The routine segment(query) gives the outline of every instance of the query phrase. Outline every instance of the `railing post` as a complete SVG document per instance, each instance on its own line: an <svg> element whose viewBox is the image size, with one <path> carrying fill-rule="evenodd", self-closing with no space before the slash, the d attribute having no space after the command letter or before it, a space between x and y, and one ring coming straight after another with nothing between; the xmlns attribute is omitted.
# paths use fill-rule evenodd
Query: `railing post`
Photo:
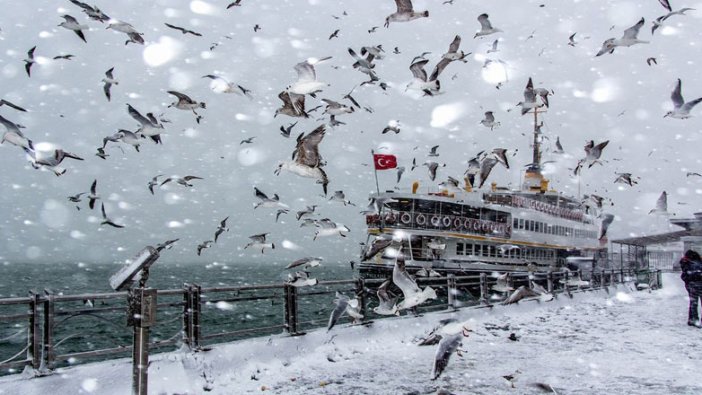
<svg viewBox="0 0 702 395"><path fill-rule="evenodd" d="M600 283L600 287L605 288L606 288L607 284L606 285L605 271L603 268L601 271Z"/></svg>
<svg viewBox="0 0 702 395"><path fill-rule="evenodd" d="M487 304L488 302L488 293L487 274L485 273L480 273L480 302L483 303Z"/></svg>
<svg viewBox="0 0 702 395"><path fill-rule="evenodd" d="M365 284L364 279L358 278L355 283L356 287L355 292L357 298L359 302L359 313L363 316L362 320L365 319L366 311Z"/></svg>
<svg viewBox="0 0 702 395"><path fill-rule="evenodd" d="M200 348L201 332L201 293L202 289L201 285L197 284L193 284L191 308L192 308L192 336L193 346L196 350Z"/></svg>
<svg viewBox="0 0 702 395"><path fill-rule="evenodd" d="M183 310L183 340L186 345L191 349L193 349L193 341L192 318L192 314L193 310L192 303L192 287L189 283L184 283L183 288L184 293L183 294L184 307Z"/></svg>
<svg viewBox="0 0 702 395"><path fill-rule="evenodd" d="M550 294L554 294L554 278L553 272L549 270L547 273L547 290Z"/></svg>
<svg viewBox="0 0 702 395"><path fill-rule="evenodd" d="M447 284L448 304L448 308L456 310L456 303L455 299L456 289L456 279L454 274L451 273L447 275Z"/></svg>
<svg viewBox="0 0 702 395"><path fill-rule="evenodd" d="M564 290L567 295L571 298L572 298L572 296L568 282L569 280L569 272L565 270L563 279L564 283Z"/></svg>
<svg viewBox="0 0 702 395"><path fill-rule="evenodd" d="M297 290L294 286L287 284L284 285L285 303L285 326L287 333L294 336L297 332L297 303L296 296Z"/></svg>
<svg viewBox="0 0 702 395"><path fill-rule="evenodd" d="M27 358L31 363L32 368L39 369L41 361L41 338L40 329L39 312L38 308L40 299L39 295L31 291L29 294L30 299L29 306L29 318L28 333L27 340L28 338Z"/></svg>
<svg viewBox="0 0 702 395"><path fill-rule="evenodd" d="M44 292L44 300L43 313L44 317L43 328L43 336L42 340L43 346L43 358L42 365L43 369L50 370L54 367L55 355L53 344L54 320L54 295L49 290L45 289Z"/></svg>

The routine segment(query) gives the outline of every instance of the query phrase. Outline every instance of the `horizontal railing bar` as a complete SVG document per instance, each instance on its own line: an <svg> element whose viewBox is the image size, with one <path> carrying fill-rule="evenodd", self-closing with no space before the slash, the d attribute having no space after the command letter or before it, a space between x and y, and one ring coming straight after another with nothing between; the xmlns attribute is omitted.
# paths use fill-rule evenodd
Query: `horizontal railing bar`
<svg viewBox="0 0 702 395"><path fill-rule="evenodd" d="M24 359L26 360L23 360L8 362L1 364L0 365L0 369L9 369L15 367L22 367L32 362L28 359Z"/></svg>
<svg viewBox="0 0 702 395"><path fill-rule="evenodd" d="M219 302L227 302L248 301L263 300L278 299L283 298L283 294L279 295L275 295L256 297L237 298L221 299L208 300L204 301L200 300L200 304L204 305L211 304L215 304Z"/></svg>
<svg viewBox="0 0 702 395"><path fill-rule="evenodd" d="M222 287L202 288L201 293L228 292L235 292L264 289L283 289L285 285L283 284L265 284L261 285L251 286L227 287Z"/></svg>
<svg viewBox="0 0 702 395"><path fill-rule="evenodd" d="M85 300L108 299L114 299L128 296L127 295L127 292L110 292L106 293L88 293L84 294L64 295L51 295L55 303L56 302L81 301ZM39 299L46 300L45 295L41 295Z"/></svg>
<svg viewBox="0 0 702 395"><path fill-rule="evenodd" d="M23 304L27 304L31 302L33 298L25 297L16 297L12 298L4 298L0 299L0 305L6 305L19 304L17 305Z"/></svg>
<svg viewBox="0 0 702 395"><path fill-rule="evenodd" d="M22 313L20 314L10 315L6 315L0 316L0 322L7 321L12 321L17 320L26 319L32 315L29 313Z"/></svg>
<svg viewBox="0 0 702 395"><path fill-rule="evenodd" d="M261 327L245 329L236 331L224 332L217 333L213 334L201 335L201 339L205 340L208 339L212 339L224 337L235 336L250 333L260 332L268 330L279 329L283 329L286 327L283 325L275 325L273 326Z"/></svg>

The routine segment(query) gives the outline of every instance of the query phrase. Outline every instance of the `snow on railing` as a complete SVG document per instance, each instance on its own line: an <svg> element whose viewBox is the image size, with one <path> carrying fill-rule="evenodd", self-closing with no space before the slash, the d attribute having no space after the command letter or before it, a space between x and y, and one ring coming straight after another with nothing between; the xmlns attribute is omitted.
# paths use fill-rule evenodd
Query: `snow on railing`
<svg viewBox="0 0 702 395"><path fill-rule="evenodd" d="M362 323L384 317L375 314L370 306L377 303L377 289L385 279L345 279L328 281L319 281L317 285L297 288L285 283L232 287L204 288L195 284L186 284L180 289L158 290L157 320L149 347L158 351L169 351L183 345L192 350L198 350L220 342L274 334L303 335L304 331L327 326L330 306L336 292L352 294L359 300L360 312L364 317ZM127 355L132 350L131 333L126 325L127 305L127 292L97 293L58 296L46 290L43 294L31 293L27 298L0 298L0 334L6 334L0 340L0 374L15 373L29 367L38 375L51 373L56 367ZM431 286L437 293L438 299L407 312L409 316L422 312L469 307L486 307L505 302L520 287L545 292L552 296L603 288L623 282L634 283L638 289L660 287L660 271L613 270L542 272L511 272L499 279L484 273L472 275L439 277L417 277L419 286ZM23 343L18 341L22 332L26 333ZM399 290L390 289L400 296Z"/></svg>

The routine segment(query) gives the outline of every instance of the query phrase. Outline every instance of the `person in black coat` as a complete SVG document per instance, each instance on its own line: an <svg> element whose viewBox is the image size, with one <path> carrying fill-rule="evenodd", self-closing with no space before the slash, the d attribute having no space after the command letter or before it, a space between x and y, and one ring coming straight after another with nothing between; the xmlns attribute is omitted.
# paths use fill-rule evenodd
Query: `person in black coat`
<svg viewBox="0 0 702 395"><path fill-rule="evenodd" d="M684 281L686 289L689 295L688 325L702 328L699 318L698 311L698 306L699 300L702 296L702 259L699 253L693 250L687 250L680 261L681 271L682 271L681 278Z"/></svg>

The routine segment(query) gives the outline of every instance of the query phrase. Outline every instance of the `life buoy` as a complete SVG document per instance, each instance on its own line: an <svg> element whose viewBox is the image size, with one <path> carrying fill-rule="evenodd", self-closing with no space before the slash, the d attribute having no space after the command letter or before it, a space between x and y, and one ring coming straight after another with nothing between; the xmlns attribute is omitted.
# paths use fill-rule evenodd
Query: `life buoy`
<svg viewBox="0 0 702 395"><path fill-rule="evenodd" d="M409 225L411 222L412 218L411 214L407 212L403 212L400 216L400 222L404 225Z"/></svg>
<svg viewBox="0 0 702 395"><path fill-rule="evenodd" d="M453 226L456 230L460 230L463 226L463 221L460 217L456 217L453 222Z"/></svg>
<svg viewBox="0 0 702 395"><path fill-rule="evenodd" d="M442 219L442 225L447 228L451 225L451 218L448 216L444 216Z"/></svg>
<svg viewBox="0 0 702 395"><path fill-rule="evenodd" d="M437 215L435 215L431 217L431 225L435 227L439 227L441 221L439 216Z"/></svg>
<svg viewBox="0 0 702 395"><path fill-rule="evenodd" d="M422 214L418 214L417 216L416 214L415 220L416 224L422 226L426 225L426 217Z"/></svg>
<svg viewBox="0 0 702 395"><path fill-rule="evenodd" d="M472 226L475 231L479 231L481 226L479 221L477 220L473 220L473 224Z"/></svg>
<svg viewBox="0 0 702 395"><path fill-rule="evenodd" d="M396 218L395 214L391 213L387 213L384 218L384 222L387 224L394 224L396 220Z"/></svg>
<svg viewBox="0 0 702 395"><path fill-rule="evenodd" d="M495 224L493 223L489 223L488 228L488 229L490 233L494 233L495 229Z"/></svg>
<svg viewBox="0 0 702 395"><path fill-rule="evenodd" d="M484 232L488 232L489 230L489 224L485 222L483 222L481 226L481 230Z"/></svg>

